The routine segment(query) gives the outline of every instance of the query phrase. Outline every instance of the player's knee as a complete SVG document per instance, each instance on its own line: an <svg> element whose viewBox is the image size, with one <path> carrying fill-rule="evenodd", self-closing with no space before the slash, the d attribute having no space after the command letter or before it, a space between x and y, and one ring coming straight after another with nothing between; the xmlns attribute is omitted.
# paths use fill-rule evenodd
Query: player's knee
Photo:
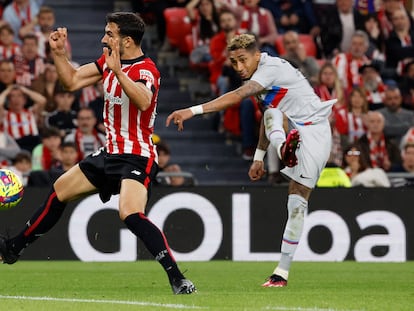
<svg viewBox="0 0 414 311"><path fill-rule="evenodd" d="M302 196L295 194L290 194L288 198L288 203L287 205L288 209L289 219L303 219L304 217L305 212L308 205L307 200L305 200Z"/></svg>

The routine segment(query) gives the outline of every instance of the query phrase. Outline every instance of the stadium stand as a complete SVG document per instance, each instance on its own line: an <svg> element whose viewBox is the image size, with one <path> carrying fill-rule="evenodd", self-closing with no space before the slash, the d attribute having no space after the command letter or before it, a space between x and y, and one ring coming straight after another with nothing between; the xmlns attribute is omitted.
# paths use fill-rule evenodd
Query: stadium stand
<svg viewBox="0 0 414 311"><path fill-rule="evenodd" d="M154 42L156 34L149 28L144 39L143 46L145 52L156 61L161 72L162 80L158 103L158 113L155 125L155 132L163 139L167 140L170 146L172 155L171 161L180 165L183 171L192 174L199 185L259 185L261 182L252 184L246 174L251 163L242 159L238 139L230 139L224 134L217 131L218 115L199 116L186 122L184 132L178 132L175 126L165 127L165 121L168 115L175 109L185 107L193 103L201 102L209 96L210 87L208 81L204 83L204 78L201 73L192 71L188 61L188 54L177 51L159 52ZM112 11L114 7L114 2L107 0L98 1L90 0L61 0L57 1L45 0L45 4L55 8L57 26L67 26L72 46L73 60L81 64L98 58L101 51L100 40L103 33L104 22L106 13ZM181 35L181 40L185 37Z"/></svg>

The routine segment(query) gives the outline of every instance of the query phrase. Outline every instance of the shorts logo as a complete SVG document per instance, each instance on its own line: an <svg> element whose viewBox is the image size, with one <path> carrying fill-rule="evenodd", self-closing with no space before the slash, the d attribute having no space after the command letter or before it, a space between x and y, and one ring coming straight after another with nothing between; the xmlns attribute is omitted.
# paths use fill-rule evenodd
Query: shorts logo
<svg viewBox="0 0 414 311"><path fill-rule="evenodd" d="M104 149L104 147L101 147L91 155L93 157L98 156Z"/></svg>
<svg viewBox="0 0 414 311"><path fill-rule="evenodd" d="M136 170L132 170L134 171L131 171L131 173L137 175L137 176L141 175L141 172Z"/></svg>
<svg viewBox="0 0 414 311"><path fill-rule="evenodd" d="M302 176L304 175L302 174L301 173L300 178L307 179L311 179L311 177Z"/></svg>

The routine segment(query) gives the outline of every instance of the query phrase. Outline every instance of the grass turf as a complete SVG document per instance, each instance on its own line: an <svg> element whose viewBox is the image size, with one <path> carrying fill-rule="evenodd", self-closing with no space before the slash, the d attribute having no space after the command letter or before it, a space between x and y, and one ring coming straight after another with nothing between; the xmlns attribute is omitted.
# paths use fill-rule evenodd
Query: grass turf
<svg viewBox="0 0 414 311"><path fill-rule="evenodd" d="M193 281L198 289L198 293L191 295L173 295L165 275L158 263L151 261L120 263L85 263L73 261L20 261L13 266L4 265L0 267L0 310L54 310L101 310L239 310L253 311L260 310L328 311L338 310L390 310L394 311L414 309L414 262L398 263L358 263L354 262L318 263L293 262L288 288L264 288L260 286L272 271L275 264L270 262L233 262L229 261L187 262L180 263L181 270L188 270L185 275Z"/></svg>

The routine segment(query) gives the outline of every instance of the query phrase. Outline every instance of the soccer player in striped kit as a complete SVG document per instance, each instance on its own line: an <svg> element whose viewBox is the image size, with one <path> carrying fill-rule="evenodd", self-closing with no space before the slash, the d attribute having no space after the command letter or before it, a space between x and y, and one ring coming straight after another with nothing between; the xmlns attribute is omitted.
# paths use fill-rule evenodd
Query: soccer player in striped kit
<svg viewBox="0 0 414 311"><path fill-rule="evenodd" d="M234 37L227 46L231 65L245 82L241 87L206 103L175 111L168 116L166 123L167 127L172 121L178 126L178 130L183 130L183 122L195 115L223 110L239 102L244 98L254 95L262 105L264 111L259 140L252 164L249 170L249 178L254 181L261 179L265 173L263 160L269 143L277 150L279 157L286 166L281 172L290 180L287 205L288 217L283 236L281 250L281 258L278 265L272 274L262 286L267 287L286 287L290 266L303 229L304 219L310 195L329 157L331 145L331 132L328 118L336 100L322 102L301 72L285 60L277 57L272 57L265 53L260 53L257 41L253 35L243 34ZM292 129L286 136L283 126L284 115L286 116Z"/></svg>
<svg viewBox="0 0 414 311"><path fill-rule="evenodd" d="M129 229L142 240L149 251L162 266L167 274L174 294L192 294L195 290L193 283L184 277L177 265L162 231L153 224L144 214L151 187L158 170L158 158L152 137L160 79L159 71L153 61L144 54L141 48L141 42L145 29L145 24L137 14L126 12L108 13L106 20L105 33L101 41L104 47L102 56L97 60L75 69L66 56L65 43L67 36L67 28L59 28L51 33L49 41L60 81L68 90L73 91L93 84L102 79L104 88L104 122L106 130L106 146L90 155L62 175L54 184L45 202L27 223L21 233L10 239L0 238L0 253L4 263L12 264L17 261L23 249L49 230L57 223L68 201L90 193L98 193L103 202L108 201L113 194L119 194L119 215Z"/></svg>

